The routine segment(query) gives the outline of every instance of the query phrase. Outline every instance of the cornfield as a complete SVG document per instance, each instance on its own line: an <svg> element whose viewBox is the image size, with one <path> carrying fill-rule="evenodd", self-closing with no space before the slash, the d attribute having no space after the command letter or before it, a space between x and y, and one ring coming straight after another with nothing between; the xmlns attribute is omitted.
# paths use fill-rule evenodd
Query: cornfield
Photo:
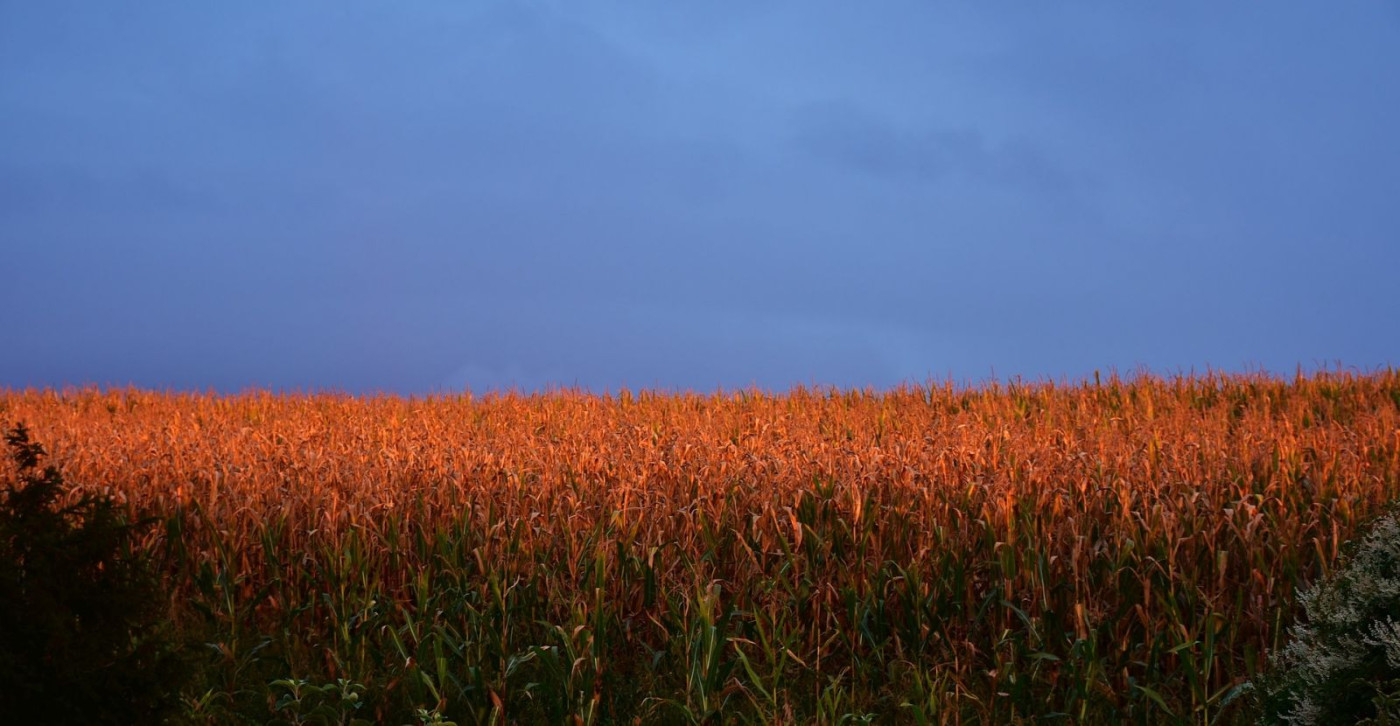
<svg viewBox="0 0 1400 726"><path fill-rule="evenodd" d="M190 710L212 722L295 722L312 692L325 713L391 723L1013 723L1053 717L1076 723L1217 723L1239 717L1243 683L1261 671L1294 617L1296 589L1327 572L1357 528L1400 494L1400 370L1371 373L1324 372L1283 380L1263 374L1117 378L1076 383L908 386L887 392L804 389L701 394L648 392L390 396L165 393L133 390L0 391L0 424L26 423L70 481L166 521L144 544L165 556L173 615L181 630L208 645L207 690L190 696Z"/></svg>

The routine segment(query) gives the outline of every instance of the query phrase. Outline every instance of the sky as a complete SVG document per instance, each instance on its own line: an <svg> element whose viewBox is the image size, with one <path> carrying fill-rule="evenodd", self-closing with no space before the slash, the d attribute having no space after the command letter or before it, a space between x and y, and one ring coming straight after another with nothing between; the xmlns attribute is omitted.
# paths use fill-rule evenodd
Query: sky
<svg viewBox="0 0 1400 726"><path fill-rule="evenodd" d="M849 1L289 1L128 3L0 0L0 381L1 388L105 384L229 392L258 388L407 394L565 387L602 391L893 387L930 381L1081 380L1098 371L1372 370L1400 363L1400 1L1223 3Z"/></svg>

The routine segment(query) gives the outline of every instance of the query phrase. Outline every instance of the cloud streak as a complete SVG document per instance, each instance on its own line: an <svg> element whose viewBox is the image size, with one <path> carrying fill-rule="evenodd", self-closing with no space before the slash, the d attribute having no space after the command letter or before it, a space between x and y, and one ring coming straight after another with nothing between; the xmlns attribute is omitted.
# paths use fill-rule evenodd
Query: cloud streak
<svg viewBox="0 0 1400 726"><path fill-rule="evenodd" d="M1068 177L1027 144L992 145L981 131L971 128L904 128L880 119L850 102L828 101L806 105L795 113L793 138L798 148L815 158L844 169L899 183L910 182L933 184L950 181L959 183L980 182L1045 192L1064 186Z"/></svg>

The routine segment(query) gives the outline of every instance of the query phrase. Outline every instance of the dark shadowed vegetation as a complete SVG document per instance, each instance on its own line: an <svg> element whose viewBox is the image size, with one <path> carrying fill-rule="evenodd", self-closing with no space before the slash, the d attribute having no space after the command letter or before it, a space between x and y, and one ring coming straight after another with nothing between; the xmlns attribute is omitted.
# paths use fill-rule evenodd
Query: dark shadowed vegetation
<svg viewBox="0 0 1400 726"><path fill-rule="evenodd" d="M0 710L11 723L155 724L176 710L184 677L177 650L166 626L169 604L151 556L132 547L136 537L153 523L128 521L126 514L106 497L90 492L72 494L56 467L39 467L45 452L20 425L5 434L15 469L0 488Z"/></svg>

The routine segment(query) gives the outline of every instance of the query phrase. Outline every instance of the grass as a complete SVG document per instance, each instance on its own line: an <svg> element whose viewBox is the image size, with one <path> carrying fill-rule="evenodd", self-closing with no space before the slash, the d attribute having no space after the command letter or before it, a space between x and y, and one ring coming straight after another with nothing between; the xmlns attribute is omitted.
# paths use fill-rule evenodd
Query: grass
<svg viewBox="0 0 1400 726"><path fill-rule="evenodd" d="M204 652L197 687L184 696L190 720L220 723L1030 723L1234 723L1250 715L1240 686L1263 671L1295 618L1295 592L1332 568L1342 543L1400 492L1400 372L1361 375L1148 377L1077 384L908 387L887 393L800 389L785 393L443 396L430 398L165 394L132 389L0 392L0 422L25 421L82 491L107 493L134 511L158 511L167 525L142 543L161 556L177 630Z"/></svg>

